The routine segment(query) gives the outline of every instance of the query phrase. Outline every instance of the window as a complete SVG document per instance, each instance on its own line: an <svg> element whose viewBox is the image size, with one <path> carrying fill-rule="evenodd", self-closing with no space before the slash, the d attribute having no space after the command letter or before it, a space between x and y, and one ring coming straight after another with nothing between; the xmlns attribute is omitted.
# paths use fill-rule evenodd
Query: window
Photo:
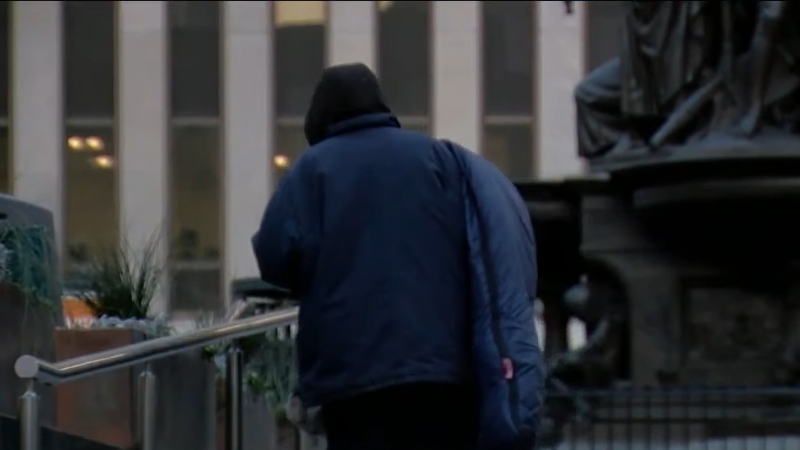
<svg viewBox="0 0 800 450"><path fill-rule="evenodd" d="M68 119L77 118L110 118L114 116L115 30L115 2L105 1L68 1L64 3L65 61L65 115Z"/></svg>
<svg viewBox="0 0 800 450"><path fill-rule="evenodd" d="M504 124L498 125L486 124L484 131L483 155L492 162L508 177L513 180L520 180L530 178L533 165L532 142L533 135L531 123L521 123L519 124Z"/></svg>
<svg viewBox="0 0 800 450"><path fill-rule="evenodd" d="M75 269L99 255L116 247L120 240L118 233L116 182L117 173L113 126L97 126L67 125L66 130L65 157L66 175L65 183L67 187L64 206L66 211L65 228L68 269Z"/></svg>
<svg viewBox="0 0 800 450"><path fill-rule="evenodd" d="M272 159L275 184L307 146L302 129L305 114L316 84L325 66L326 4L322 1L272 1L275 36L275 88L277 121L275 145Z"/></svg>
<svg viewBox="0 0 800 450"><path fill-rule="evenodd" d="M222 291L222 281L220 273L219 264L203 264L190 265L182 264L176 266L171 280L172 309L180 314L190 312L219 310L222 306L220 299Z"/></svg>
<svg viewBox="0 0 800 450"><path fill-rule="evenodd" d="M1 122L0 123L0 193L11 193L12 189L12 172L10 155L8 122L6 118L0 118Z"/></svg>
<svg viewBox="0 0 800 450"><path fill-rule="evenodd" d="M483 51L484 108L487 115L531 115L533 111L534 90L533 86L534 51L533 44L535 40L534 27L534 2L493 1L482 3L483 7L484 34Z"/></svg>
<svg viewBox="0 0 800 450"><path fill-rule="evenodd" d="M11 2L3 0L0 4L0 192L7 193L11 192L12 185L11 180L12 171L9 148L8 114L9 108L9 89L10 77L9 70L10 21L10 6Z"/></svg>
<svg viewBox="0 0 800 450"><path fill-rule="evenodd" d="M101 252L116 248L120 241L117 208L117 168L114 127L115 101L115 46L115 2L68 1L63 3L64 63L64 96L65 137L64 150L65 190L64 197L66 258L67 270L77 269Z"/></svg>
<svg viewBox="0 0 800 450"><path fill-rule="evenodd" d="M484 137L482 154L500 168L507 176L517 179L526 179L532 177L534 172L535 93L536 29L536 2L493 1L482 3L483 33L483 81Z"/></svg>
<svg viewBox="0 0 800 450"><path fill-rule="evenodd" d="M430 52L431 46L431 13L432 3L427 1L379 1L378 5L379 13L378 27L379 35L379 62L378 73L388 104L400 118L403 125L422 127L429 123L431 72Z"/></svg>
<svg viewBox="0 0 800 450"><path fill-rule="evenodd" d="M325 33L326 7L324 1L273 1L274 13L276 73L277 116L282 117L304 117L315 86L325 66Z"/></svg>
<svg viewBox="0 0 800 450"><path fill-rule="evenodd" d="M171 81L171 113L173 117L218 117L220 113L220 37L219 16L220 1L173 1L168 3L171 46L170 59Z"/></svg>
<svg viewBox="0 0 800 450"><path fill-rule="evenodd" d="M223 293L221 264L222 232L222 193L220 139L220 1L174 1L168 3L170 30L171 103L169 164L170 170L170 221L171 311L181 313L219 310L222 306Z"/></svg>
<svg viewBox="0 0 800 450"><path fill-rule="evenodd" d="M273 162L277 176L282 177L288 170L293 162L297 160L307 146L305 134L302 126L295 126L286 125L277 127L275 142L275 154Z"/></svg>
<svg viewBox="0 0 800 450"><path fill-rule="evenodd" d="M219 132L217 126L182 124L177 124L173 126L170 157L171 177L171 256L174 268L172 309L180 311L213 310L221 308L220 297L222 293L221 289L209 290L209 283L188 283L192 280L212 278L216 286L220 286L221 226L222 221L219 140Z"/></svg>
<svg viewBox="0 0 800 450"><path fill-rule="evenodd" d="M586 67L587 73L613 58L619 56L622 43L622 35L624 15L622 1L600 1L598 2L587 2L583 5L586 9L586 30L585 34L586 44Z"/></svg>

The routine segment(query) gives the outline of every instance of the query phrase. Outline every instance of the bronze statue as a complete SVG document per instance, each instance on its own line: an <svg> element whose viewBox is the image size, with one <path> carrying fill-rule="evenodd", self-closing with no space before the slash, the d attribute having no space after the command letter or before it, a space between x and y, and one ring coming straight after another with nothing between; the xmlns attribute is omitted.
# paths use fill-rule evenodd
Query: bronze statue
<svg viewBox="0 0 800 450"><path fill-rule="evenodd" d="M663 122L665 117L702 82L717 53L714 36L717 28L708 10L718 8L717 3L702 1L668 2L623 1L625 16L621 57L608 62L591 73L576 89L580 154L588 158L598 157L613 150L618 152L646 144L650 136Z"/></svg>
<svg viewBox="0 0 800 450"><path fill-rule="evenodd" d="M569 289L564 296L564 301L570 313L585 323L588 335L585 345L556 356L550 365L550 376L572 387L606 387L619 377L619 369L626 331L626 308L624 296L615 285L608 280L598 279L590 280L588 276L584 276L579 284Z"/></svg>
<svg viewBox="0 0 800 450"><path fill-rule="evenodd" d="M759 123L764 109L764 99L769 77L772 67L772 63L778 30L785 18L786 5L785 1L761 1L760 4L758 20L749 50L752 60L752 84L747 112L741 122L742 131L749 136L754 134Z"/></svg>
<svg viewBox="0 0 800 450"><path fill-rule="evenodd" d="M567 311L574 317L583 321L586 326L588 336L585 344L573 350L568 350L554 357L550 364L547 381L548 395L539 432L539 440L542 445L556 447L563 439L564 426L569 422L588 425L591 421L592 407L590 400L581 396L581 388L598 388L607 387L620 379L620 371L627 332L627 306L625 296L618 284L604 269L583 276L578 284L567 290L563 299Z"/></svg>
<svg viewBox="0 0 800 450"><path fill-rule="evenodd" d="M575 91L578 125L579 154L591 160L601 160L632 152L645 155L669 147L677 147L723 135L736 139L751 139L764 132L794 133L800 124L800 30L786 25L800 12L800 7L785 1L742 1L733 2L687 1L681 2L654 1L623 1L625 16L621 56L591 72Z"/></svg>

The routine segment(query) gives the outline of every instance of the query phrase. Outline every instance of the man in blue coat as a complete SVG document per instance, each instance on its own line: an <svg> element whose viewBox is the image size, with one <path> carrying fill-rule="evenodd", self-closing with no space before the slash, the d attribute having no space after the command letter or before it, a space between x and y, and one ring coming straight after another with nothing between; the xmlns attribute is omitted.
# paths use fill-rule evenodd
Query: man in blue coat
<svg viewBox="0 0 800 450"><path fill-rule="evenodd" d="M403 129L384 101L376 76L363 64L334 66L325 70L315 90L305 123L305 133L310 146L281 182L265 212L253 245L263 280L290 289L300 301L298 346L300 396L306 406L321 405L330 450L404 449L459 450L474 446L477 418L472 357L469 263L461 172L458 159L443 144L427 136Z"/></svg>

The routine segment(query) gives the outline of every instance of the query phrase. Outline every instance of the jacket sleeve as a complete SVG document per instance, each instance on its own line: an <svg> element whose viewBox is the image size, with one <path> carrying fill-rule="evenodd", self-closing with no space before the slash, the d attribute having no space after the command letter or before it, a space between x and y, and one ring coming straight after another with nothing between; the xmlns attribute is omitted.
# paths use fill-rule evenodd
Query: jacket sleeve
<svg viewBox="0 0 800 450"><path fill-rule="evenodd" d="M252 238L252 246L258 265L261 278L266 282L296 292L300 268L301 255L299 243L300 232L299 232L293 195L291 172L279 186L266 208L261 221L260 228Z"/></svg>

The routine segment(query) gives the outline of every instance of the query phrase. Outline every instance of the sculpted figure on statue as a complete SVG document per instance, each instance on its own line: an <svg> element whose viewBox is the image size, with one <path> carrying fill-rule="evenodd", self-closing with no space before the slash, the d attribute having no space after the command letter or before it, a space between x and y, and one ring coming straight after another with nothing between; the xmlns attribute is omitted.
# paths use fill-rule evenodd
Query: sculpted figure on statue
<svg viewBox="0 0 800 450"><path fill-rule="evenodd" d="M592 71L575 90L580 155L590 159L602 159L633 154L649 154L660 149L716 139L752 139L762 136L794 134L800 124L800 28L788 26L790 18L798 16L799 6L785 1L743 1L733 2L687 1L629 1L623 2L625 16L621 55Z"/></svg>

